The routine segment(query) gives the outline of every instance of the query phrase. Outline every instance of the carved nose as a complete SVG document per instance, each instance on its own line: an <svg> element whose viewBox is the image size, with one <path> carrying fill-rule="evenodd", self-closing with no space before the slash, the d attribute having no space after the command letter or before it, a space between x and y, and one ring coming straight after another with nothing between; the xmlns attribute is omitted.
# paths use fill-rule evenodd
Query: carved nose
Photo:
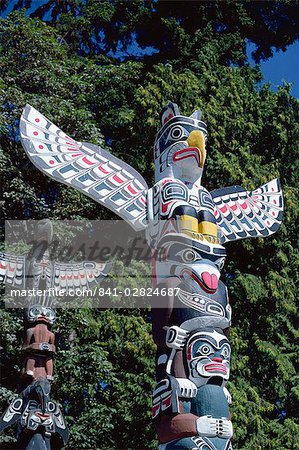
<svg viewBox="0 0 299 450"><path fill-rule="evenodd" d="M205 144L204 136L202 132L198 130L193 130L189 135L187 139L188 146L191 147L195 147L199 149L201 157L200 166L201 167L203 167L205 160L206 155Z"/></svg>
<svg viewBox="0 0 299 450"><path fill-rule="evenodd" d="M212 360L212 361L221 362L222 362L222 359L218 357L214 357Z"/></svg>
<svg viewBox="0 0 299 450"><path fill-rule="evenodd" d="M212 290L216 290L218 287L218 279L216 275L215 274L211 274L207 272L203 272L202 275L202 279L204 283L208 288Z"/></svg>

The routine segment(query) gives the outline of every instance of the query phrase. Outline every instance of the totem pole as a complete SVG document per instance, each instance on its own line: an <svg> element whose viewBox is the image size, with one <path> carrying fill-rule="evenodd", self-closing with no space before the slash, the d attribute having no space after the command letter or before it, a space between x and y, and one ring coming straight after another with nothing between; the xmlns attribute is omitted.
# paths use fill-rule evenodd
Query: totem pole
<svg viewBox="0 0 299 450"><path fill-rule="evenodd" d="M50 399L51 383L53 376L53 362L56 351L55 342L55 334L50 330L56 319L55 299L51 294L54 288L65 293L74 288L81 290L88 288L99 282L109 272L110 264L101 264L91 261L68 263L55 262L50 260L49 248L53 235L52 223L47 218L37 222L34 235L35 239L29 256L16 256L5 253L0 253L0 273L1 281L13 288L22 288L33 292L32 296L26 299L26 312L24 322L25 327L22 350L21 393L11 403L0 419L0 431L16 423L17 449L22 450L59 449L67 442L69 433L58 403Z"/></svg>
<svg viewBox="0 0 299 450"><path fill-rule="evenodd" d="M159 289L166 288L168 296L161 296L160 307L153 310L153 337L157 347L157 384L153 394L153 415L160 443L159 449L175 449L230 450L233 430L229 412L230 395L226 387L230 372L230 345L228 340L231 314L226 286L219 278L225 261L226 252L223 246L226 242L252 237L266 237L277 231L282 219L283 202L279 181L275 179L250 193L240 186L234 186L209 192L201 185L201 178L206 156L207 125L201 120L201 111L196 111L189 117L182 116L177 105L170 102L161 112L161 127L154 143L155 185L150 190L144 179L133 168L96 145L74 141L28 104L24 109L20 123L22 144L31 161L44 173L56 180L74 187L115 212L136 230L145 230L153 258L153 283Z"/></svg>

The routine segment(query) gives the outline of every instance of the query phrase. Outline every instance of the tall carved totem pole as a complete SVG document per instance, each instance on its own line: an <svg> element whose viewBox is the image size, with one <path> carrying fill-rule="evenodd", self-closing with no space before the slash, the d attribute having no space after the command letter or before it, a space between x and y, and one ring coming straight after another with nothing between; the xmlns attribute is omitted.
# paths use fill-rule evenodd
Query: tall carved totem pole
<svg viewBox="0 0 299 450"><path fill-rule="evenodd" d="M232 449L233 429L229 412L231 398L226 386L230 373L230 358L229 329L231 321L231 312L226 285L219 279L226 255L224 244L230 241L253 237L266 237L277 231L282 219L283 201L279 181L275 179L250 193L239 185L216 190L209 193L200 183L206 157L207 126L201 119L201 111L196 111L189 117L181 115L177 104L169 103L161 112L161 127L154 143L155 185L149 189L143 177L130 166L96 145L74 141L28 104L22 114L20 125L22 144L32 162L44 173L56 180L74 187L115 212L136 230L145 230L153 258L153 283L159 289L166 288L167 296L161 296L160 307L153 310L153 335L157 348L156 366L157 382L153 395L153 415L160 443L159 449L172 450L177 449L225 450Z"/></svg>
<svg viewBox="0 0 299 450"><path fill-rule="evenodd" d="M66 293L71 289L82 291L98 283L109 272L110 264L100 264L92 261L74 262L68 263L51 261L49 249L53 236L53 228L50 219L43 219L36 223L32 248L28 256L18 256L0 252L0 281L9 287L24 289L28 292L32 291L33 295L26 298L26 304L24 322L24 333L21 357L22 367L19 385L19 396L12 401L0 419L0 432L11 425L16 425L17 450L46 450L62 448L68 439L69 431L63 418L59 403L50 399L51 384L53 380L54 358L56 351L55 336L51 329L56 320L56 300L51 293L55 289Z"/></svg>

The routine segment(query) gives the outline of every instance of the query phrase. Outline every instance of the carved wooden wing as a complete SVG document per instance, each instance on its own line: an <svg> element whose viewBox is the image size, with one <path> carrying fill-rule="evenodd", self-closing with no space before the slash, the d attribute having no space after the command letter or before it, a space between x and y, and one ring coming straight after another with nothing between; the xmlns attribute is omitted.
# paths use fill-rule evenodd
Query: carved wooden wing
<svg viewBox="0 0 299 450"><path fill-rule="evenodd" d="M251 192L246 191L242 186L235 186L214 190L211 193L215 206L214 214L218 225L222 233L222 243L252 237L266 237L276 232L280 226L282 220L283 210L283 200L281 187L278 179L274 179L266 184Z"/></svg>
<svg viewBox="0 0 299 450"><path fill-rule="evenodd" d="M52 286L58 290L68 291L70 289L76 290L76 289L80 290L87 289L101 282L102 279L107 276L111 267L111 263L97 263L93 261L85 261L78 263L64 263L54 262L54 271L52 281Z"/></svg>
<svg viewBox="0 0 299 450"><path fill-rule="evenodd" d="M50 177L58 181L71 186L77 189L113 211L125 220L136 230L140 230L146 227L146 193L148 188L144 179L137 171L127 164L101 148L93 144L77 142L68 136L30 105L25 106L20 121L20 130L22 144L27 154L35 166Z"/></svg>
<svg viewBox="0 0 299 450"><path fill-rule="evenodd" d="M0 283L5 283L13 287L21 288L21 289L25 288L25 256L17 256L2 252L0 254Z"/></svg>

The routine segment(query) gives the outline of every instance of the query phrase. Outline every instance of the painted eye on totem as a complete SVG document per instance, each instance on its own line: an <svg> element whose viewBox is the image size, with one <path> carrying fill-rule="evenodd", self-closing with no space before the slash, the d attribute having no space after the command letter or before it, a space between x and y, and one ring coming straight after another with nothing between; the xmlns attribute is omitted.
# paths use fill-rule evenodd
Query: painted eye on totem
<svg viewBox="0 0 299 450"><path fill-rule="evenodd" d="M31 311L31 312L34 316L38 316L40 313L40 309L38 308L33 308Z"/></svg>
<svg viewBox="0 0 299 450"><path fill-rule="evenodd" d="M222 269L224 266L225 262L225 258L221 258L217 260L216 263L216 264L219 269L219 270L223 270Z"/></svg>
<svg viewBox="0 0 299 450"><path fill-rule="evenodd" d="M211 347L209 345L205 344L201 346L198 351L199 351L199 353L205 356L211 354L213 351Z"/></svg>
<svg viewBox="0 0 299 450"><path fill-rule="evenodd" d="M167 140L172 139L173 141L177 141L180 139L184 136L185 136L187 137L187 133L185 129L184 131L184 128L178 125L176 126L171 128L169 135Z"/></svg>
<svg viewBox="0 0 299 450"><path fill-rule="evenodd" d="M230 357L230 348L226 345L222 348L221 355L222 355L224 359L229 359Z"/></svg>
<svg viewBox="0 0 299 450"><path fill-rule="evenodd" d="M183 260L188 263L193 262L197 259L197 256L194 251L190 250L186 250L186 252L185 250L183 254L182 257L183 255Z"/></svg>
<svg viewBox="0 0 299 450"><path fill-rule="evenodd" d="M47 408L48 412L54 412L56 408L56 406L54 402L50 401L47 403Z"/></svg>
<svg viewBox="0 0 299 450"><path fill-rule="evenodd" d="M184 263L189 263L201 260L201 257L197 253L190 249L186 249L188 250L179 251L177 254L177 261L178 259L180 260Z"/></svg>

